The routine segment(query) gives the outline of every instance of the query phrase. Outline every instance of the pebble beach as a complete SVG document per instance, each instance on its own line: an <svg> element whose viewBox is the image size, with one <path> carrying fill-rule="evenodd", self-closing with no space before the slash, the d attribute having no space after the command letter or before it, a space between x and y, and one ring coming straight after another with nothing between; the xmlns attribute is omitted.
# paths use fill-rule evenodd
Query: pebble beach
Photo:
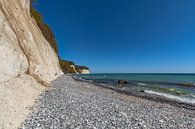
<svg viewBox="0 0 195 129"><path fill-rule="evenodd" d="M170 105L165 103L157 102L146 99L128 95L121 94L116 92L112 90L99 87L87 82L83 82L75 81L71 76L64 75L52 82L53 86L47 90L42 93L37 100L35 106L31 108L32 112L21 126L21 129L63 129L195 129L195 110L187 109Z"/></svg>

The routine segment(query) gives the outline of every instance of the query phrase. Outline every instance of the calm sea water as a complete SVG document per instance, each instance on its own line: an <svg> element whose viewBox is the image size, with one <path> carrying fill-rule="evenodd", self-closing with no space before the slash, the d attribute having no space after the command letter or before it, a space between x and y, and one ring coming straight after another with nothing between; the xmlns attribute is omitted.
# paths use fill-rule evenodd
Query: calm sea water
<svg viewBox="0 0 195 129"><path fill-rule="evenodd" d="M195 74L147 74L135 73L137 74L129 73L112 74L114 73L110 74L96 74L82 75L78 75L84 79L93 81L93 82L110 85L113 86L117 86L117 80L127 80L128 82L128 84L123 86L131 89L140 91L147 90L154 91L156 92L169 94L178 96L183 97L191 98L195 99Z"/></svg>

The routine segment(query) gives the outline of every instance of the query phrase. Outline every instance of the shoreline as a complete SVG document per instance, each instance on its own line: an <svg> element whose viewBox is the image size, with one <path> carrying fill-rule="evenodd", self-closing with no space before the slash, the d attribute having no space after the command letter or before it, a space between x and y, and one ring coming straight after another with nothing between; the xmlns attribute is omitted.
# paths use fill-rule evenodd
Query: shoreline
<svg viewBox="0 0 195 129"><path fill-rule="evenodd" d="M97 86L91 83L85 82L77 81L70 76L64 75L57 79L52 82L53 87L47 91L43 92L40 96L33 108L33 112L31 114L25 121L21 126L21 128L62 128L121 128L125 129L134 128L164 128L168 129L189 128L189 129L194 128L195 122L195 110L191 110L186 108L181 108L164 103L152 101L147 99L130 95L127 95L116 92L114 90Z"/></svg>
<svg viewBox="0 0 195 129"><path fill-rule="evenodd" d="M145 99L150 100L157 102L164 103L174 106L182 108L190 109L191 110L195 110L195 104L184 102L178 101L180 100L170 99L170 98L159 95L151 94L144 92L142 92L134 90L130 89L132 90L125 90L125 87L121 88L122 87L116 87L107 85L103 85L98 83L93 82L83 79L76 78L74 75L68 75L71 76L75 81L82 82L86 82L96 86L101 87L103 88L112 90L118 93L130 96L133 96Z"/></svg>

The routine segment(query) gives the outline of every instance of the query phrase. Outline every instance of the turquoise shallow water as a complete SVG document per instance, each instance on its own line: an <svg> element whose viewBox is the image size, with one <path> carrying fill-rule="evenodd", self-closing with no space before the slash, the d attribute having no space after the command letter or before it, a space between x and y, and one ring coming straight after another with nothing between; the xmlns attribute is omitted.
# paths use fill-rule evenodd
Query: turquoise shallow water
<svg viewBox="0 0 195 129"><path fill-rule="evenodd" d="M85 77L91 79L119 79L130 80L147 81L162 82L179 83L186 83L195 84L195 74L149 74L133 73L121 73L117 74L111 73L113 74L106 73L104 74L96 74L82 75L80 76Z"/></svg>
<svg viewBox="0 0 195 129"><path fill-rule="evenodd" d="M109 74L110 73L106 73L104 74L100 74L78 75L84 79L94 81L92 82L107 84L113 86L117 86L117 80L127 80L128 82L128 84L123 86L130 89L139 90L139 91L148 90L175 95L183 97L194 98L195 100L195 74L152 74L132 73L121 73L113 74L115 73Z"/></svg>

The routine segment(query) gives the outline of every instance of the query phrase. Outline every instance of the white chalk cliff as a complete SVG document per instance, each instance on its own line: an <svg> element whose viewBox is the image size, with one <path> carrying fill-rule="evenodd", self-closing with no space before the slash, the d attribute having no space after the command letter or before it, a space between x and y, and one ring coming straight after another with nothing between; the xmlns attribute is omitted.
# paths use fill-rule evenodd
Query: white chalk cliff
<svg viewBox="0 0 195 129"><path fill-rule="evenodd" d="M31 17L30 10L30 0L0 0L0 113L0 128L14 129L19 127L21 123L25 120L30 111L28 107L32 106L39 95L46 88L39 83L47 85L54 79L62 74L59 64L58 58L56 54L47 41L44 37L35 20Z"/></svg>
<svg viewBox="0 0 195 129"><path fill-rule="evenodd" d="M59 76L62 73L59 64L58 58L56 54L42 34L34 19L30 16L30 0L0 0L0 82L5 81L10 79L24 74L28 74L37 80L43 83L47 83Z"/></svg>

